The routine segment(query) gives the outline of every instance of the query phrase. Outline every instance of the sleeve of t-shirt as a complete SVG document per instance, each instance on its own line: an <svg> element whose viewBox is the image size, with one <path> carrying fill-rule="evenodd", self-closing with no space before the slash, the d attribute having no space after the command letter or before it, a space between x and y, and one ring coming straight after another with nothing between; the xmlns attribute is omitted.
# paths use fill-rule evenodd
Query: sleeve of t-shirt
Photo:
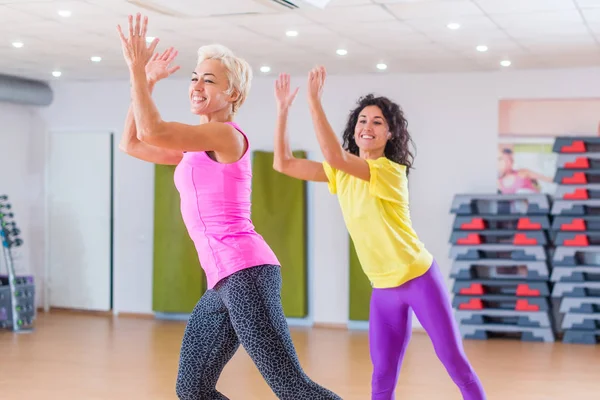
<svg viewBox="0 0 600 400"><path fill-rule="evenodd" d="M367 159L370 169L370 175L369 190L371 195L387 201L399 203L403 203L403 189L405 184L406 174L405 166L393 162L383 157L375 160Z"/></svg>
<svg viewBox="0 0 600 400"><path fill-rule="evenodd" d="M328 187L331 194L336 194L337 192L336 178L337 170L332 167L325 161L322 163L324 170L328 180Z"/></svg>

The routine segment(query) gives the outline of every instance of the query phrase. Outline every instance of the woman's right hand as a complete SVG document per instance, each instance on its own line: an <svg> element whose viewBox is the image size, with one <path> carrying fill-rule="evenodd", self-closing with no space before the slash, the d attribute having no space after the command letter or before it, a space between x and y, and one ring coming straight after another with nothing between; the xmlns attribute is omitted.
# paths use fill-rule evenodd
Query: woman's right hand
<svg viewBox="0 0 600 400"><path fill-rule="evenodd" d="M180 66L170 66L170 65L178 54L178 52L171 47L164 51L162 55L155 53L146 65L145 69L147 77L148 83L155 83L170 76L175 72L180 69Z"/></svg>
<svg viewBox="0 0 600 400"><path fill-rule="evenodd" d="M279 111L286 110L292 105L299 91L299 86L290 94L290 75L282 73L276 81L275 86L275 94L277 105Z"/></svg>

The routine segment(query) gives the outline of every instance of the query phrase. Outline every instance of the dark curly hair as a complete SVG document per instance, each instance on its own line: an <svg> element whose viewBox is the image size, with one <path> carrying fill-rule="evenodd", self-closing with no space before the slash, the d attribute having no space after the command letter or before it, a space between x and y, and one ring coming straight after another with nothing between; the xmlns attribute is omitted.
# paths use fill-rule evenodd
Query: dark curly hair
<svg viewBox="0 0 600 400"><path fill-rule="evenodd" d="M377 106L381 111L388 125L391 136L386 145L384 151L385 157L395 162L406 166L407 175L412 167L414 160L414 156L409 147L410 144L416 151L416 147L408 131L408 123L400 106L389 99L381 96L377 97L372 94L368 94L358 100L356 108L351 111L343 134L343 148L347 151L355 155L359 156L359 149L354 138L355 128L361 111L368 106Z"/></svg>

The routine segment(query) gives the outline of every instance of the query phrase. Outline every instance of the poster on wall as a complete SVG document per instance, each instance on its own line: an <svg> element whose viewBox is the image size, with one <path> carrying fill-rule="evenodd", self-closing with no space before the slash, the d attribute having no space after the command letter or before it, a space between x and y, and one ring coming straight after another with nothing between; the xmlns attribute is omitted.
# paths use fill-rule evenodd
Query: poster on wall
<svg viewBox="0 0 600 400"><path fill-rule="evenodd" d="M522 193L545 193L553 196L557 186L553 181L556 170L557 154L552 152L554 140L559 136L600 136L600 98L590 98L588 99L505 99L499 101L499 129L497 189L499 193L507 194Z"/></svg>

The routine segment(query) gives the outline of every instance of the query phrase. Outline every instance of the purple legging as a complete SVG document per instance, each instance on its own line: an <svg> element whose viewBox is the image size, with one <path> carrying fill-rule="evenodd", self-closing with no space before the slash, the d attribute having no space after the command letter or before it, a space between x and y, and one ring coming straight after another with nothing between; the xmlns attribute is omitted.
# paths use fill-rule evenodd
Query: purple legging
<svg viewBox="0 0 600 400"><path fill-rule="evenodd" d="M460 335L452 313L451 304L437 263L434 261L429 270L423 275L395 288L373 289L370 306L369 336L371 357L374 369L372 379L372 400L393 400L396 385L405 351L411 336L412 308L419 321L430 337L435 351L451 378L461 391L464 400L482 400L486 398L480 381L470 364L464 352Z"/></svg>

